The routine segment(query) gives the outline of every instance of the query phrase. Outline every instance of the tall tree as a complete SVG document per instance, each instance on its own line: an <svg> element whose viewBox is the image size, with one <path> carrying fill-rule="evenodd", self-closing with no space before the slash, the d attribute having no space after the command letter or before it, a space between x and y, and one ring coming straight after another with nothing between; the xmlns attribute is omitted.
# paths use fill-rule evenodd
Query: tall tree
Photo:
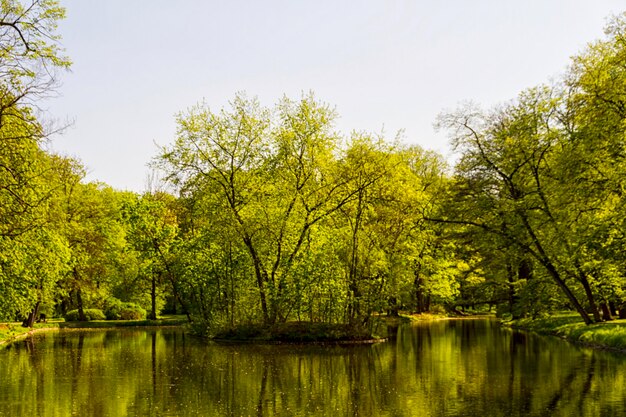
<svg viewBox="0 0 626 417"><path fill-rule="evenodd" d="M62 54L55 31L58 20L64 17L64 11L56 1L31 1L25 4L12 0L1 0L0 5L0 120L0 249L3 260L0 264L0 273L6 305L5 314L9 316L30 313L26 325L31 326L41 303L50 293L61 270L65 254L63 238L59 237L51 223L54 191L56 186L53 157L46 154L41 147L41 141L49 133L35 114L37 100L53 91L56 81L56 70L69 68L70 62Z"/></svg>
<svg viewBox="0 0 626 417"><path fill-rule="evenodd" d="M582 268L577 249L579 240L566 234L566 227L576 221L562 191L560 182L555 179L552 162L560 150L562 129L551 116L561 103L552 97L552 90L539 88L522 94L518 103L484 116L472 109L442 117L442 124L452 130L454 144L464 153L457 167L458 188L455 197L461 208L456 210L453 217L443 220L472 226L505 240L533 258L542 265L572 305L587 323L591 321L576 289L568 282L568 278L575 278L586 292L583 296L598 319L594 296L590 289L589 277ZM473 206L472 211L466 211L468 206Z"/></svg>
<svg viewBox="0 0 626 417"><path fill-rule="evenodd" d="M161 154L160 161L172 180L187 190L201 190L218 196L213 201L228 215L226 220L237 233L248 253L255 278L263 320L268 323L285 320L293 305L292 270L315 224L337 210L356 194L347 189L347 179L338 178L333 159L340 139L332 130L333 112L326 106L315 101L312 96L303 97L300 101L282 100L273 114L257 102L238 95L231 104L233 109L216 114L201 105L178 117L179 131L175 145Z"/></svg>

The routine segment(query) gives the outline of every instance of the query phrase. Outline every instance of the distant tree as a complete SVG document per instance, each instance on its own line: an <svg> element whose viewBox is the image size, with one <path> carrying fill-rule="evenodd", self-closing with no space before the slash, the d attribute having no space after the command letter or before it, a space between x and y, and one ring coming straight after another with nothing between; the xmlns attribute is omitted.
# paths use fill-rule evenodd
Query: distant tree
<svg viewBox="0 0 626 417"><path fill-rule="evenodd" d="M151 306L148 319L157 320L157 293L165 281L171 283L174 294L178 295L176 278L174 274L174 247L178 234L178 226L176 216L173 210L174 197L168 194L157 192L153 193L146 193L131 200L122 205L122 211L127 229L127 241L134 250L138 252L141 264L139 274L149 282Z"/></svg>

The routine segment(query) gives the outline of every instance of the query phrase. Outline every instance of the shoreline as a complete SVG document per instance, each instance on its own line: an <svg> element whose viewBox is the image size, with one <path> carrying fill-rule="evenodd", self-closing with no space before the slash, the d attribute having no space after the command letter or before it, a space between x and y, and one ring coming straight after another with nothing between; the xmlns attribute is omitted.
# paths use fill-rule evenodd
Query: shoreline
<svg viewBox="0 0 626 417"><path fill-rule="evenodd" d="M179 317L166 317L157 320L115 321L98 321L76 322L53 321L46 323L37 323L34 328L27 329L22 327L20 323L0 323L0 348L5 348L11 344L33 336L37 334L52 331L90 331L136 329L170 328L183 327L187 322L186 318ZM314 336L315 332L308 333L304 332L299 335L292 334L284 338L269 338L250 336L245 338L203 337L207 340L215 343L232 345L236 344L311 345L341 345L374 344L387 342L390 337L346 338L346 334L336 339L331 338L310 339L309 336ZM401 314L397 316L377 316L385 323L392 326L396 325L446 320L494 318L489 315L474 315L457 317L425 313L420 314ZM4 337L1 334L2 329L14 333Z"/></svg>
<svg viewBox="0 0 626 417"><path fill-rule="evenodd" d="M575 314L565 313L539 319L521 319L513 321L507 321L499 320L502 326L517 330L521 330L530 332L545 336L550 336L557 337L570 343L580 346L598 350L602 350L622 354L626 354L626 320L623 319L585 325Z"/></svg>
<svg viewBox="0 0 626 417"><path fill-rule="evenodd" d="M187 322L186 319L171 317L165 317L157 320L115 321L98 321L76 322L52 321L48 323L41 323L37 324L32 328L23 328L20 323L0 323L0 335L3 330L9 333L5 336L0 336L0 350L15 342L19 341L40 333L44 333L50 331L91 331L121 329L131 329L166 328L181 327Z"/></svg>

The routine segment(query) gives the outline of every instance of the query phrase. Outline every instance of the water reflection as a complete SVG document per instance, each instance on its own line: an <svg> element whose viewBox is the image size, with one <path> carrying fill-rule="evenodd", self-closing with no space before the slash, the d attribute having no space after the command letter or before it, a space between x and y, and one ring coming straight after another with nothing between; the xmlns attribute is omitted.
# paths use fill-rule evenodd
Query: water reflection
<svg viewBox="0 0 626 417"><path fill-rule="evenodd" d="M205 343L176 330L149 331L137 330L83 332L69 331L43 334L0 351L0 416L114 416L137 415L166 416L294 416L305 415L372 416L515 416L626 415L626 357L573 347L557 339L543 338L500 328L489 320L455 320L400 327L392 342L368 346L327 346L261 345L228 346Z"/></svg>

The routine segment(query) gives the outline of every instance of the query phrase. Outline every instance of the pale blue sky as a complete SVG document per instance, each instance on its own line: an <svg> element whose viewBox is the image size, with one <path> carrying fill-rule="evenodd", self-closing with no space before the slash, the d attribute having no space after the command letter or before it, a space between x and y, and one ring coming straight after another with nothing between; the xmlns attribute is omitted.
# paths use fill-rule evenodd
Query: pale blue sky
<svg viewBox="0 0 626 417"><path fill-rule="evenodd" d="M570 57L583 49L586 43L602 37L607 16L626 10L625 0L536 0L412 1L406 0L352 1L302 0L282 1L60 0L67 9L67 19L59 24L63 43L74 64L71 72L63 75L60 96L43 104L53 118L75 122L63 135L54 137L52 147L58 152L80 158L89 170L88 180L101 180L117 188L144 191L148 169L146 165L157 151L155 144L169 144L175 137L175 114L204 99L214 111L222 108L239 90L260 98L262 103L271 107L283 94L297 99L303 91L313 90L319 99L335 106L340 116L336 128L347 134L352 130L383 131L392 139L398 130L404 129L404 141L449 154L446 133L434 131L432 125L440 111L456 107L461 101L472 100L486 107L514 98L522 89L546 82L564 72Z"/></svg>

